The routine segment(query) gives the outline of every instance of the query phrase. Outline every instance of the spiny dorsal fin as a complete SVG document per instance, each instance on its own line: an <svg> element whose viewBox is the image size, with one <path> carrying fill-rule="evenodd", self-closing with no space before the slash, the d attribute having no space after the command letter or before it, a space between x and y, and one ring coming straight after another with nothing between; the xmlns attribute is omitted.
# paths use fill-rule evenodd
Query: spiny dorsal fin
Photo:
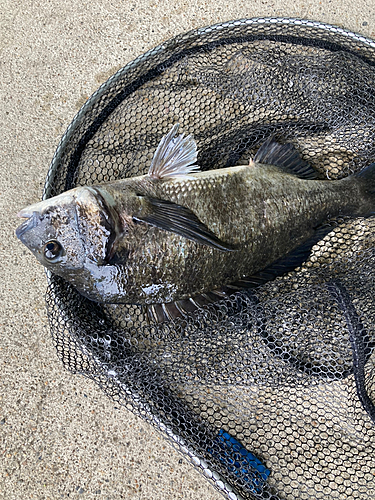
<svg viewBox="0 0 375 500"><path fill-rule="evenodd" d="M285 144L281 144L276 141L271 136L260 148L256 154L253 161L259 163L276 166L288 173L295 175L302 179L316 179L318 178L315 170L306 162L302 159L292 143Z"/></svg>
<svg viewBox="0 0 375 500"><path fill-rule="evenodd" d="M197 148L196 143L191 134L184 138L184 134L176 136L179 126L178 122L172 128L170 132L162 138L154 154L148 174L150 177L159 179L180 176L185 176L194 172L200 171L199 165L195 165L197 158Z"/></svg>

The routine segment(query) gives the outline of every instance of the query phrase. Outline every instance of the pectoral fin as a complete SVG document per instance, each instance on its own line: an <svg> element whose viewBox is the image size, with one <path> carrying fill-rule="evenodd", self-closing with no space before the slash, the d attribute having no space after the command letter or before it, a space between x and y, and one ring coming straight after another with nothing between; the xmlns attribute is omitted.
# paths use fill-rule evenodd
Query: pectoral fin
<svg viewBox="0 0 375 500"><path fill-rule="evenodd" d="M145 197L144 202L145 206L144 213L133 218L164 230L175 233L186 238L222 251L234 251L235 247L222 241L203 223L199 219L191 210L187 208L169 201L156 199Z"/></svg>

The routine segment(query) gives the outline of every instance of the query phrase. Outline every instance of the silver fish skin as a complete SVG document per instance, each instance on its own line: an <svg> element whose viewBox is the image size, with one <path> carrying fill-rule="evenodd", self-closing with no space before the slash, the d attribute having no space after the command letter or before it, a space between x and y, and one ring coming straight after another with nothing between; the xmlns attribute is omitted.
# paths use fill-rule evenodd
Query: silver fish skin
<svg viewBox="0 0 375 500"><path fill-rule="evenodd" d="M367 216L375 212L375 170L374 163L358 174L336 181L314 179L311 171L291 145L281 145L271 140L262 146L251 164L201 172L195 163L197 154L195 143L191 136L176 135L178 124L160 142L147 175L86 187L79 187L21 210L19 216L26 219L15 233L46 268L70 282L81 294L94 301L112 303L163 304L179 301L211 292L255 274L289 253L311 238L318 227L327 220L339 216Z"/></svg>

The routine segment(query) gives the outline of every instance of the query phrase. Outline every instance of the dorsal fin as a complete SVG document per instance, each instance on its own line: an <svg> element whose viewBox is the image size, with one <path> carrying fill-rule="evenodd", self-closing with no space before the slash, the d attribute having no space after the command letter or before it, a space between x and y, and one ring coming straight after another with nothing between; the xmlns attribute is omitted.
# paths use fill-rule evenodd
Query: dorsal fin
<svg viewBox="0 0 375 500"><path fill-rule="evenodd" d="M172 128L169 133L162 138L154 154L148 174L150 177L159 179L180 176L184 176L199 171L199 166L195 164L197 157L197 148L196 143L191 134L184 138L184 134L176 136L179 126L178 122Z"/></svg>
<svg viewBox="0 0 375 500"><path fill-rule="evenodd" d="M276 141L271 136L260 148L256 154L253 161L259 163L276 166L280 168L286 172L296 176L302 179L316 179L318 178L315 170L306 162L302 159L292 143L285 144L281 144Z"/></svg>

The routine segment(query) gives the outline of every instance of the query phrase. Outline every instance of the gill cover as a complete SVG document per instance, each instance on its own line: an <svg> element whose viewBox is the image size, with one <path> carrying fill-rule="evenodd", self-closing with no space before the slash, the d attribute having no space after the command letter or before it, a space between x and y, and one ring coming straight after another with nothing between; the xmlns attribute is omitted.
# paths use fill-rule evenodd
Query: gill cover
<svg viewBox="0 0 375 500"><path fill-rule="evenodd" d="M113 209L96 188L88 187L79 187L47 200L29 206L21 210L18 215L26 220L16 230L17 237L29 248L41 264L56 273L64 277L64 270L82 269L87 259L98 265L105 264L116 237L116 217ZM59 250L59 259L47 258L51 254Z"/></svg>
<svg viewBox="0 0 375 500"><path fill-rule="evenodd" d="M104 196L103 191L96 187L83 187L76 193L77 221L78 227L85 251L86 258L94 262L99 266L108 263L112 255L114 245L116 238L120 231L118 216L114 208L111 198L108 200L108 193Z"/></svg>

